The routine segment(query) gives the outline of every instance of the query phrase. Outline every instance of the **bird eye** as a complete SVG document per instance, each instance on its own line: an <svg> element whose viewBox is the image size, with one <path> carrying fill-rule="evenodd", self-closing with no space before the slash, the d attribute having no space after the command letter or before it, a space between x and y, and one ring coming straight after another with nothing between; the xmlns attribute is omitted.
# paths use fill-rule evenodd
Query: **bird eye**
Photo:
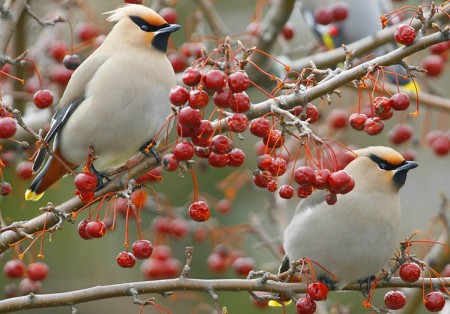
<svg viewBox="0 0 450 314"><path fill-rule="evenodd" d="M143 24L145 25L142 25L140 26L141 30L146 32L150 32L150 28L149 25Z"/></svg>
<svg viewBox="0 0 450 314"><path fill-rule="evenodd" d="M382 162L380 163L379 164L379 168L383 170L387 170L388 166L386 163Z"/></svg>

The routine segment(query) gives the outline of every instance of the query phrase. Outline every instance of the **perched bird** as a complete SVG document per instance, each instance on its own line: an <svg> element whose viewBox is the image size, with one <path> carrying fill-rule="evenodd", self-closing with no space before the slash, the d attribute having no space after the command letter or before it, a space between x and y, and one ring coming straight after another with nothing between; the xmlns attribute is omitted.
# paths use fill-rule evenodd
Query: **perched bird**
<svg viewBox="0 0 450 314"><path fill-rule="evenodd" d="M398 240L400 221L400 206L399 191L404 184L409 170L418 166L417 162L407 161L401 155L391 148L379 146L373 146L354 151L358 156L344 168L355 179L355 185L352 191L346 194L338 194L336 204L330 206L323 200L326 192L321 190L314 193L308 198L300 202L292 219L284 233L284 247L286 255L280 268L280 273L288 270L291 262L298 260L305 257L319 264L335 276L334 278L328 273L319 267L314 267L316 279L333 286L338 289L345 287L348 283L358 281L363 282L377 273L386 265L393 254Z"/></svg>
<svg viewBox="0 0 450 314"><path fill-rule="evenodd" d="M153 10L141 5L129 4L111 12L108 21L117 22L104 41L74 72L61 99L57 109L52 119L51 127L45 138L46 142L52 142L52 151L71 168L76 168L85 162L91 146L97 156L92 165L97 173L113 170L138 153L142 147L156 138L171 112L169 97L169 89L176 84L174 72L166 54L169 35L179 29L179 25L169 24ZM44 164L47 153L45 149L41 147L34 162L33 170L36 171L42 167L25 194L26 200L38 200L47 188L68 172L54 156L49 156Z"/></svg>

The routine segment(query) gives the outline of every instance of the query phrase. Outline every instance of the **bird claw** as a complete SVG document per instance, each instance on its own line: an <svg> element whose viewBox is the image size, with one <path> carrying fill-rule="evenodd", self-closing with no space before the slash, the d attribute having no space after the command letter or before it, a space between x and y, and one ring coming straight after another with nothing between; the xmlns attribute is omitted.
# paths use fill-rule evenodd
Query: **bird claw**
<svg viewBox="0 0 450 314"><path fill-rule="evenodd" d="M161 163L161 161L160 157L158 153L154 148L156 144L152 139L151 141L145 144L140 148L140 152L149 157L154 157L158 163Z"/></svg>
<svg viewBox="0 0 450 314"><path fill-rule="evenodd" d="M376 276L373 275L361 280L356 281L359 283L362 292L365 298L367 298L370 293L370 289L374 280L376 279Z"/></svg>

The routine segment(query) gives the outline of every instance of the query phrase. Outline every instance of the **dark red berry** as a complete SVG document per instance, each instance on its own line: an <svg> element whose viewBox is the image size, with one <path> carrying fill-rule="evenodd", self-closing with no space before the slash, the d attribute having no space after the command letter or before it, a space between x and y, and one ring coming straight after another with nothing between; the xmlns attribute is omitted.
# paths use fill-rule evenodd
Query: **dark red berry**
<svg viewBox="0 0 450 314"><path fill-rule="evenodd" d="M210 217L210 210L208 206L205 202L201 201L199 201L192 203L189 207L189 214L190 216L194 221L203 222L209 219Z"/></svg>
<svg viewBox="0 0 450 314"><path fill-rule="evenodd" d="M336 129L342 129L346 127L348 123L348 114L346 110L342 109L335 109L330 112L330 113L328 117L328 123L331 128Z"/></svg>
<svg viewBox="0 0 450 314"><path fill-rule="evenodd" d="M242 71L238 71L240 72L236 72L229 75L227 81L228 81L228 85L231 91L235 93L239 93L244 91L248 89L250 82L248 75L244 72Z"/></svg>
<svg viewBox="0 0 450 314"><path fill-rule="evenodd" d="M202 120L201 117L200 111L192 108L188 106L187 107L183 107L179 112L177 116L178 116L178 122L184 126L190 128L196 128L200 126Z"/></svg>
<svg viewBox="0 0 450 314"><path fill-rule="evenodd" d="M240 113L245 112L249 110L251 106L249 97L248 96L245 92L240 92L242 93L235 93L232 100L230 104L230 108L233 112L237 112Z"/></svg>
<svg viewBox="0 0 450 314"><path fill-rule="evenodd" d="M283 26L282 33L283 37L287 40L291 40L294 36L294 27L293 29L292 25L287 24Z"/></svg>
<svg viewBox="0 0 450 314"><path fill-rule="evenodd" d="M364 124L364 131L370 135L375 135L381 133L384 127L384 124L382 120L378 117L375 117L371 118L367 118L365 123Z"/></svg>
<svg viewBox="0 0 450 314"><path fill-rule="evenodd" d="M228 154L229 158L228 166L235 167L240 167L243 163L245 159L245 154L242 150L237 148L233 148L231 152Z"/></svg>
<svg viewBox="0 0 450 314"><path fill-rule="evenodd" d="M325 196L325 199L328 205L334 205L337 201L337 195L334 193L330 193Z"/></svg>
<svg viewBox="0 0 450 314"><path fill-rule="evenodd" d="M89 237L94 238L100 238L104 236L106 232L106 228L105 224L101 221L95 220L97 221L89 221L86 226L86 233Z"/></svg>
<svg viewBox="0 0 450 314"><path fill-rule="evenodd" d="M445 300L444 296L441 292L435 291L426 294L423 302L426 308L431 312L438 312L442 310L445 304Z"/></svg>
<svg viewBox="0 0 450 314"><path fill-rule="evenodd" d="M40 109L44 109L52 105L54 100L53 93L49 90L45 89L37 91L34 95L33 100L36 106Z"/></svg>
<svg viewBox="0 0 450 314"><path fill-rule="evenodd" d="M12 192L12 188L10 184L7 182L1 182L0 185L0 193L2 196L6 196L10 194Z"/></svg>
<svg viewBox="0 0 450 314"><path fill-rule="evenodd" d="M314 17L315 21L317 24L326 25L330 24L333 20L334 19L332 11L327 7L319 6L314 12Z"/></svg>
<svg viewBox="0 0 450 314"><path fill-rule="evenodd" d="M132 251L135 257L139 259L144 259L148 258L152 255L153 249L153 247L151 242L147 240L138 240L133 243L132 247Z"/></svg>
<svg viewBox="0 0 450 314"><path fill-rule="evenodd" d="M78 23L75 28L75 34L77 38L81 41L87 41L93 39L100 34L100 32L96 25L92 23L83 21L79 23Z"/></svg>
<svg viewBox="0 0 450 314"><path fill-rule="evenodd" d="M304 118L301 119L304 120L308 120L310 124L311 123L314 123L318 121L319 117L319 112L317 108L317 107L310 103L308 103L305 108L305 114L306 114Z"/></svg>
<svg viewBox="0 0 450 314"><path fill-rule="evenodd" d="M215 253L213 253L209 255L207 259L207 265L209 269L213 272L219 273L224 272L227 268L227 264L226 259L221 256L222 255Z"/></svg>
<svg viewBox="0 0 450 314"><path fill-rule="evenodd" d="M67 54L69 50L69 49L68 45L64 42L60 41L56 41L56 42L51 43L48 50L49 55L53 58L58 62L61 62L63 59Z"/></svg>
<svg viewBox="0 0 450 314"><path fill-rule="evenodd" d="M203 77L203 82L205 86L208 90L217 91L222 91L225 86L225 74L223 71L219 70L209 70Z"/></svg>
<svg viewBox="0 0 450 314"><path fill-rule="evenodd" d="M82 172L77 174L74 181L76 189L81 192L84 193L94 192L98 184L98 181L96 176L92 173L84 172Z"/></svg>
<svg viewBox="0 0 450 314"><path fill-rule="evenodd" d="M82 220L78 225L78 233L81 238L85 240L93 239L92 238L91 236L87 234L86 227L90 220L86 219L87 220Z"/></svg>
<svg viewBox="0 0 450 314"><path fill-rule="evenodd" d="M414 28L410 26L405 24L400 24L397 28L394 35L396 41L401 44L408 45L412 44L416 37L415 29Z"/></svg>
<svg viewBox="0 0 450 314"><path fill-rule="evenodd" d="M17 125L16 120L10 117L3 117L5 118L0 118L0 138L3 139L11 138L15 134L17 129Z"/></svg>
<svg viewBox="0 0 450 314"><path fill-rule="evenodd" d="M415 263L405 263L400 267L399 274L402 279L406 282L414 282L418 280L420 278L421 274L421 269L419 265Z"/></svg>
<svg viewBox="0 0 450 314"><path fill-rule="evenodd" d="M16 167L16 174L22 179L27 180L32 178L33 177L33 173L32 166L33 168L33 163L29 161L21 161Z"/></svg>
<svg viewBox="0 0 450 314"><path fill-rule="evenodd" d="M207 106L209 101L209 97L206 91L202 90L194 89L189 92L189 99L188 97L189 106L193 108L194 109L199 109L203 108Z"/></svg>
<svg viewBox="0 0 450 314"><path fill-rule="evenodd" d="M233 113L232 115L228 117L227 124L231 131L236 133L240 133L244 132L247 128L248 124L248 119L246 115L242 113Z"/></svg>
<svg viewBox="0 0 450 314"><path fill-rule="evenodd" d="M234 100L234 96L232 91L231 90L226 88L221 91L216 91L213 95L213 100L217 107L224 108L229 108Z"/></svg>
<svg viewBox="0 0 450 314"><path fill-rule="evenodd" d="M178 168L179 164L179 162L175 157L173 154L169 153L170 154L165 154L161 159L161 163L163 167L166 171L174 171Z"/></svg>
<svg viewBox="0 0 450 314"><path fill-rule="evenodd" d="M239 258L235 259L232 265L233 268L238 275L247 276L250 271L254 269L254 267L255 261L250 257L237 257Z"/></svg>
<svg viewBox="0 0 450 314"><path fill-rule="evenodd" d="M327 169L319 169L321 170L316 170L314 171L315 175L314 186L316 189L327 189L329 186L328 180L331 172Z"/></svg>
<svg viewBox="0 0 450 314"><path fill-rule="evenodd" d="M195 67L187 67L183 73L182 79L184 83L185 84L189 86L195 86L200 83L201 77L201 73L199 69Z"/></svg>
<svg viewBox="0 0 450 314"><path fill-rule="evenodd" d="M176 9L171 7L164 7L166 8L162 8L159 12L159 14L167 23L172 24L176 23L178 18Z"/></svg>
<svg viewBox="0 0 450 314"><path fill-rule="evenodd" d="M25 266L22 260L17 259L13 259L6 262L4 266L3 271L6 276L10 278L19 278L23 276L25 272Z"/></svg>
<svg viewBox="0 0 450 314"><path fill-rule="evenodd" d="M230 212L232 207L232 203L230 200L226 199L222 199L218 201L217 206L217 211L219 211L221 213L228 213Z"/></svg>
<svg viewBox="0 0 450 314"><path fill-rule="evenodd" d="M429 55L424 58L422 62L422 68L426 70L426 74L429 76L434 77L439 76L443 71L445 65L445 61L444 60L440 55Z"/></svg>
<svg viewBox="0 0 450 314"><path fill-rule="evenodd" d="M312 194L313 190L313 186L310 184L302 184L297 187L297 196L300 198L306 198L310 195Z"/></svg>
<svg viewBox="0 0 450 314"><path fill-rule="evenodd" d="M410 99L408 95L404 93L396 93L391 96L390 101L392 109L397 110L404 110L408 108L410 104Z"/></svg>
<svg viewBox="0 0 450 314"><path fill-rule="evenodd" d="M315 301L310 298L299 298L296 303L296 306L297 314L311 314L315 313L316 309L316 305Z"/></svg>
<svg viewBox="0 0 450 314"><path fill-rule="evenodd" d="M315 182L315 174L314 169L308 166L300 166L295 169L294 176L294 178L297 183L301 185L304 184L308 184L313 185Z"/></svg>
<svg viewBox="0 0 450 314"><path fill-rule="evenodd" d="M409 124L403 123L402 124L398 124L394 126L394 128L389 131L387 135L389 139L393 144L398 144L396 145L403 143L407 141L412 137L413 133L413 129Z"/></svg>
<svg viewBox="0 0 450 314"><path fill-rule="evenodd" d="M367 119L367 116L364 114L353 113L349 118L349 122L352 128L356 130L360 131L364 130L364 125Z"/></svg>
<svg viewBox="0 0 450 314"><path fill-rule="evenodd" d="M202 120L200 125L193 130L193 133L195 137L206 139L212 137L210 136L214 133L214 129L212 123L208 120ZM197 146L201 146L203 145L199 145Z"/></svg>
<svg viewBox="0 0 450 314"><path fill-rule="evenodd" d="M46 264L42 262L35 262L28 265L26 270L27 276L30 279L34 281L41 281L45 279L47 277L49 269L47 265L48 264Z"/></svg>
<svg viewBox="0 0 450 314"><path fill-rule="evenodd" d="M270 132L271 126L268 120L265 120L267 119L260 117L262 118L257 118L251 121L250 126L250 132L255 136L263 138L268 136Z"/></svg>
<svg viewBox="0 0 450 314"><path fill-rule="evenodd" d="M78 68L78 67L81 63L80 57L76 54L71 54L73 55L66 55L63 60L63 63L66 68L70 70L74 70Z"/></svg>
<svg viewBox="0 0 450 314"><path fill-rule="evenodd" d="M116 260L119 266L123 268L132 268L135 264L136 261L134 255L131 253L124 251L122 251L117 255Z"/></svg>
<svg viewBox="0 0 450 314"><path fill-rule="evenodd" d="M274 129L270 129L269 135L263 138L263 143L268 146L266 147L273 148L277 148L281 147L284 143L285 139L280 130Z"/></svg>
<svg viewBox="0 0 450 314"><path fill-rule="evenodd" d="M404 307L406 303L406 297L403 292L399 291L389 291L385 294L384 298L384 302L387 308L392 310L396 310L400 309Z"/></svg>
<svg viewBox="0 0 450 314"><path fill-rule="evenodd" d="M230 161L230 157L229 154L219 154L212 152L208 155L208 163L212 166L218 168L227 167Z"/></svg>
<svg viewBox="0 0 450 314"><path fill-rule="evenodd" d="M443 42L432 45L429 49L432 54L443 54L449 47L449 43L445 41L446 42Z"/></svg>
<svg viewBox="0 0 450 314"><path fill-rule="evenodd" d="M329 175L328 180L328 182L330 187L330 191L334 193L340 193L346 189L351 182L351 177L346 170L339 170L339 171L333 172Z"/></svg>
<svg viewBox="0 0 450 314"><path fill-rule="evenodd" d="M183 87L178 85L171 87L169 94L169 98L171 103L176 106L181 106L185 104L188 100L189 96L189 92Z"/></svg>
<svg viewBox="0 0 450 314"><path fill-rule="evenodd" d="M173 154L176 159L180 161L184 161L192 159L195 153L195 148L193 144L189 142L179 142L181 143L177 143L173 151Z"/></svg>
<svg viewBox="0 0 450 314"><path fill-rule="evenodd" d="M387 112L391 111L391 103L389 98L385 97L375 97L372 104L374 111L377 115L383 114Z"/></svg>
<svg viewBox="0 0 450 314"><path fill-rule="evenodd" d="M221 134L217 135L216 135L211 139L210 148L214 153L219 154L226 154L230 152L233 148L233 143L227 136Z"/></svg>
<svg viewBox="0 0 450 314"><path fill-rule="evenodd" d="M175 73L179 73L184 71L186 68L186 63L185 59L181 54L177 53L172 53L167 55L170 62Z"/></svg>
<svg viewBox="0 0 450 314"><path fill-rule="evenodd" d="M333 17L333 21L336 22L338 22L346 20L349 14L349 8L347 3L343 2L337 2L330 6L330 10Z"/></svg>
<svg viewBox="0 0 450 314"><path fill-rule="evenodd" d="M280 187L279 193L280 197L286 199L290 199L292 198L294 193L294 189L289 185L284 185Z"/></svg>
<svg viewBox="0 0 450 314"><path fill-rule="evenodd" d="M287 165L286 160L280 157L275 157L277 158L273 158L267 170L271 173L272 176L277 177L283 175L286 171L286 167Z"/></svg>
<svg viewBox="0 0 450 314"><path fill-rule="evenodd" d="M260 170L264 171L269 169L269 168L272 163L272 159L271 155L267 154L263 154L263 155L258 156L257 161L257 166Z"/></svg>
<svg viewBox="0 0 450 314"><path fill-rule="evenodd" d="M269 172L265 171L262 171L264 172L258 170L253 173L253 180L256 186L263 188L267 188L267 185L270 180L272 180L272 176Z"/></svg>

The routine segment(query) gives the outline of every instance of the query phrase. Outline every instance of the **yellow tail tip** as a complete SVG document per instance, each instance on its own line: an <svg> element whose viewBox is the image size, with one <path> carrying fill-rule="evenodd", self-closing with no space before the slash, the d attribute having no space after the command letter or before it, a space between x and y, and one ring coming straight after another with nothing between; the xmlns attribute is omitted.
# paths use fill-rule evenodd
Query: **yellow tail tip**
<svg viewBox="0 0 450 314"><path fill-rule="evenodd" d="M277 307L286 306L292 303L292 300L291 300L284 302L280 303L280 302L274 300L270 300L268 303L269 306L272 307Z"/></svg>
<svg viewBox="0 0 450 314"><path fill-rule="evenodd" d="M44 194L44 192L40 194L37 194L33 191L29 189L27 189L25 193L25 199L28 201L32 200L33 201L38 201Z"/></svg>

